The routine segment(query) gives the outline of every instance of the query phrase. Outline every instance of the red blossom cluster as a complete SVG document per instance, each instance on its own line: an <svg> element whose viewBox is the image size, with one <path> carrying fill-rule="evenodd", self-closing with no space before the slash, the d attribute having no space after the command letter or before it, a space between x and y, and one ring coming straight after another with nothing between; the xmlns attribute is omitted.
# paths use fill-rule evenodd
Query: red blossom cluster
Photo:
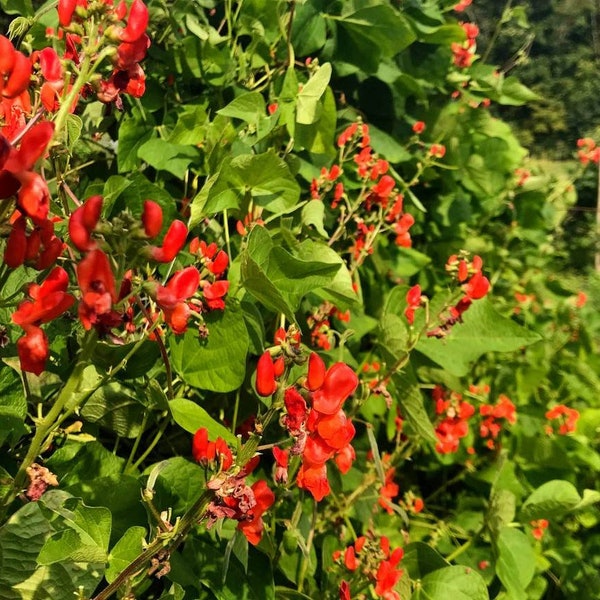
<svg viewBox="0 0 600 600"><path fill-rule="evenodd" d="M190 317L209 310L223 309L229 283L218 279L223 276L228 264L228 256L214 246L196 240L192 242L192 249L203 267L201 272L193 265L178 270L163 284L151 279L143 281L135 267L136 261L145 267L146 261L169 262L179 255L186 242L188 231L184 223L175 221L170 225L160 245L153 245L162 228L162 208L151 200L145 200L141 223L128 216L130 223L127 239L135 250L136 259L131 261L131 268L119 278L117 261L111 258L108 251L119 243L114 239L122 233L112 230L112 224L100 222L103 200L101 196L92 196L71 213L68 225L69 237L74 250L83 253L75 268L80 295L77 314L85 330L96 329L100 335L109 337L116 343L123 343L122 336L153 326L160 312L164 321L175 334L186 332ZM32 299L24 301L13 315L13 321L24 328L26 334L17 344L22 370L40 374L44 369L48 354L48 342L39 325L58 317L74 303L74 297L67 293L70 278L64 269L56 267L42 284L29 286L29 294ZM34 227L30 234L26 230L25 216L19 213L13 224L6 247L4 261L10 266L28 262L45 266L49 259L53 263L65 247L62 241L52 237L53 229L48 229L49 220L33 221ZM125 330L121 335L114 331L121 326ZM145 291L145 300L139 294ZM139 284L134 289L134 279Z"/></svg>
<svg viewBox="0 0 600 600"><path fill-rule="evenodd" d="M534 520L529 523L533 528L531 532L533 537L538 541L542 539L545 533L545 532L549 525L549 521L546 519L537 519L539 520Z"/></svg>
<svg viewBox="0 0 600 600"><path fill-rule="evenodd" d="M485 441L486 446L492 450L496 448L496 441L502 429L503 423L499 420L503 420L511 424L515 423L517 418L515 405L506 395L500 394L495 405L489 404L480 405L479 410L479 414L484 418L479 427L480 435ZM471 393L480 393L481 387L470 386ZM484 388L489 392L489 385Z"/></svg>
<svg viewBox="0 0 600 600"><path fill-rule="evenodd" d="M17 349L22 370L38 375L44 370L49 354L48 339L40 326L53 320L61 315L73 305L75 298L67 292L69 280L67 272L60 267L55 267L41 284L29 284L28 293L30 300L23 300L12 315L12 321L24 329L25 334L17 341Z"/></svg>
<svg viewBox="0 0 600 600"><path fill-rule="evenodd" d="M206 486L216 494L209 504L205 514L208 528L212 527L218 519L227 518L238 521L237 529L241 531L252 545L260 543L264 527L262 516L274 503L275 497L264 480L258 480L251 486L246 482L246 478L256 467L259 461L257 456L237 472L229 472L234 463L234 457L225 440L219 437L213 442L209 441L207 429L202 428L195 432L192 444L192 452L194 459L206 468L216 472Z"/></svg>
<svg viewBox="0 0 600 600"><path fill-rule="evenodd" d="M455 42L451 44L451 48L453 56L454 65L460 68L465 68L470 66L475 58L476 42L476 38L479 33L479 28L474 23L460 23L466 35L466 40L462 43Z"/></svg>
<svg viewBox="0 0 600 600"><path fill-rule="evenodd" d="M463 293L457 303L448 309L448 314L442 316L442 321L439 326L427 332L427 336L440 338L445 337L455 324L462 321L462 316L469 308L474 300L480 299L486 296L490 288L490 282L483 274L482 270L483 264L481 257L475 255L471 261L467 260L465 252L459 256L455 255L450 256L446 264L446 271L454 276Z"/></svg>
<svg viewBox="0 0 600 600"><path fill-rule="evenodd" d="M449 392L439 385L434 388L432 395L435 405L435 411L438 416L438 420L435 430L438 441L435 448L438 453L443 454L454 453L458 451L460 440L466 437L469 432L469 420L475 412L474 406L463 399L462 395L456 392Z"/></svg>
<svg viewBox="0 0 600 600"><path fill-rule="evenodd" d="M333 331L331 328L331 318L334 317L343 322L348 322L350 319L350 310L342 312L334 305L326 301L314 309L312 313L307 318L307 324L311 331L311 341L313 345L325 350L331 350L333 341Z"/></svg>
<svg viewBox="0 0 600 600"><path fill-rule="evenodd" d="M89 52L89 48L108 48L114 45L115 51L112 55L112 71L107 80L95 79L92 84L99 100L106 103L114 102L119 108L121 105L120 93L124 93L136 97L141 97L145 90L145 74L139 63L144 59L151 42L146 33L149 17L148 9L142 0L133 0L130 7L122 0L114 7L112 0L103 0L96 2L85 0L58 0L58 11L60 27L59 36L66 32L64 60L73 61L77 67ZM62 70L59 75L58 57L49 57L53 68L45 68L42 64L42 71L51 87L58 95L62 90ZM52 101L51 92L45 96ZM86 36L95 36L88 40ZM48 73L53 73L49 79Z"/></svg>
<svg viewBox="0 0 600 600"><path fill-rule="evenodd" d="M346 473L350 468L355 457L354 450L350 443L356 433L353 424L342 409L345 400L353 394L358 384L358 378L352 369L344 363L336 363L327 370L321 358L313 352L310 356L305 388L302 392L296 387L286 388L284 397L285 413L281 422L295 441L290 451L290 455L301 455L302 461L297 477L298 486L309 491L318 502L330 493L326 462L333 458L342 473Z"/></svg>
<svg viewBox="0 0 600 600"><path fill-rule="evenodd" d="M597 146L594 140L590 138L582 138L577 141L577 146L579 149L577 153L578 158L581 164L586 165L591 162L597 164L600 162L600 146Z"/></svg>
<svg viewBox="0 0 600 600"><path fill-rule="evenodd" d="M335 561L341 564L354 575L354 579L361 580L359 584L365 579L375 585L374 590L377 597L386 600L400 600L400 594L394 589L404 573L398 566L404 555L404 550L400 547L391 550L389 540L386 536L382 536L379 541L365 536L360 536L353 545L348 546L342 555L341 551L334 552L333 557ZM340 586L340 600L351 600L351 584L344 580Z"/></svg>
<svg viewBox="0 0 600 600"><path fill-rule="evenodd" d="M550 422L546 427L546 433L548 434L557 433L561 435L566 435L575 432L580 414L576 409L569 408L563 404L560 404L555 406L546 412L545 416Z"/></svg>
<svg viewBox="0 0 600 600"><path fill-rule="evenodd" d="M462 12L472 4L472 0L461 0L460 2L456 4L453 8L454 11L458 12Z"/></svg>

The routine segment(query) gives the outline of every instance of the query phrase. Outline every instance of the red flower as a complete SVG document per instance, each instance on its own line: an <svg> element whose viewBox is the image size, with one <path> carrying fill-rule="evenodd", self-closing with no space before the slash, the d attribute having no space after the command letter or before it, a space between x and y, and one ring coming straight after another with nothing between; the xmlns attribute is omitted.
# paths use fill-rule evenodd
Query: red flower
<svg viewBox="0 0 600 600"><path fill-rule="evenodd" d="M405 315L410 325L413 325L415 312L420 306L422 301L421 289L419 285L415 285L408 290L406 297L407 307L404 312Z"/></svg>
<svg viewBox="0 0 600 600"><path fill-rule="evenodd" d="M145 232L148 237L152 239L156 237L161 232L163 221L163 212L161 206L152 200L146 200L143 206L142 221Z"/></svg>
<svg viewBox="0 0 600 600"><path fill-rule="evenodd" d="M30 325L25 327L25 335L20 338L17 342L17 350L22 370L39 375L44 371L49 352L48 340L43 330L36 326Z"/></svg>
<svg viewBox="0 0 600 600"><path fill-rule="evenodd" d="M58 0L58 10L59 22L61 26L66 27L70 25L72 18L74 12L77 5L77 0Z"/></svg>
<svg viewBox="0 0 600 600"><path fill-rule="evenodd" d="M195 434L192 443L192 454L195 460L204 466L208 466L226 471L233 465L233 457L230 449L225 441L220 436L214 442L210 442L208 438L208 430L205 428L199 428Z"/></svg>
<svg viewBox="0 0 600 600"><path fill-rule="evenodd" d="M229 287L229 281L217 281L211 284L204 282L202 289L205 301L209 309L214 310L223 310L225 307L225 303L223 299L227 292Z"/></svg>
<svg viewBox="0 0 600 600"><path fill-rule="evenodd" d="M269 352L270 351L265 351L258 360L256 374L256 390L259 395L263 397L271 396L277 390L277 383L275 379L275 370L273 360Z"/></svg>
<svg viewBox="0 0 600 600"><path fill-rule="evenodd" d="M331 492L327 476L327 468L325 463L319 466L309 466L302 464L298 472L297 479L298 487L309 490L316 501L319 502Z"/></svg>
<svg viewBox="0 0 600 600"><path fill-rule="evenodd" d="M13 322L24 328L32 325L37 326L55 319L71 307L74 302L74 297L66 292L68 284L68 274L60 267L56 267L48 276L41 285L31 284L28 290L29 296L33 299L23 301L12 315Z"/></svg>
<svg viewBox="0 0 600 600"><path fill-rule="evenodd" d="M426 128L426 124L422 121L418 121L413 124L412 128L413 132L417 134L418 135L422 133Z"/></svg>
<svg viewBox="0 0 600 600"><path fill-rule="evenodd" d="M276 482L286 484L288 479L288 471L289 453L287 450L283 450L276 446L274 446L272 450L274 458L276 462L276 466L274 478Z"/></svg>
<svg viewBox="0 0 600 600"><path fill-rule="evenodd" d="M251 518L247 520L243 520L238 523L237 529L241 531L252 545L257 545L261 539L264 526L262 518L262 514L271 507L275 500L275 496L264 480L260 480L252 485L252 489L256 503L251 510Z"/></svg>
<svg viewBox="0 0 600 600"><path fill-rule="evenodd" d="M319 413L331 415L337 413L346 399L355 391L358 384L358 378L352 369L344 363L339 362L333 365L326 373L322 386L312 393L313 407Z"/></svg>
<svg viewBox="0 0 600 600"><path fill-rule="evenodd" d="M149 16L148 10L142 0L133 0L125 28L118 31L118 36L121 41L131 43L137 41L145 32L148 24Z"/></svg>
<svg viewBox="0 0 600 600"><path fill-rule="evenodd" d="M314 391L321 387L325 381L326 371L326 367L324 362L316 352L312 352L309 357L308 366L308 373L306 383L307 390Z"/></svg>
<svg viewBox="0 0 600 600"><path fill-rule="evenodd" d="M161 247L151 247L150 252L153 259L159 262L170 262L176 257L185 244L188 231L186 225L182 222L178 220L174 220L171 224L165 236Z"/></svg>
<svg viewBox="0 0 600 600"><path fill-rule="evenodd" d="M69 219L69 235L74 246L79 250L85 252L92 250L97 247L97 243L91 238L91 234L95 228L99 220L101 213L103 200L102 196L97 195L89 198L79 207L72 213Z"/></svg>
<svg viewBox="0 0 600 600"><path fill-rule="evenodd" d="M196 293L200 282L200 277L199 273L195 267L190 266L179 271L174 274L165 286L157 285L153 293L156 301L163 313L166 322L177 335L186 332L188 319L190 315L190 309L186 301Z"/></svg>
<svg viewBox="0 0 600 600"><path fill-rule="evenodd" d="M79 306L79 316L84 328L88 330L95 326L105 329L109 329L119 323L119 317L112 309L113 304L116 300L115 281L108 257L100 249L94 249L77 266L77 277L79 286L82 292L82 296Z"/></svg>

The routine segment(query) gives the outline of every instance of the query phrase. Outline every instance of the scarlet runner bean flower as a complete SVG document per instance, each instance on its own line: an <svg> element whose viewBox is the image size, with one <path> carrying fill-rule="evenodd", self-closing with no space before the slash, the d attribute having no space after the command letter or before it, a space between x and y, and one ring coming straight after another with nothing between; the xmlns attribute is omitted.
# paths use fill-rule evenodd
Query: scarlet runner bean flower
<svg viewBox="0 0 600 600"><path fill-rule="evenodd" d="M40 325L52 321L71 307L75 300L73 296L66 292L69 282L67 273L60 267L56 267L41 284L31 284L28 289L28 294L31 299L22 302L12 316L13 322L24 329L25 335L18 340L17 349L22 370L38 375L44 370L49 354L49 347L48 340Z"/></svg>
<svg viewBox="0 0 600 600"><path fill-rule="evenodd" d="M569 408L563 404L559 404L546 412L545 417L551 422L546 428L546 433L550 434L554 432L557 425L557 432L561 435L566 435L575 432L580 413L575 409Z"/></svg>
<svg viewBox="0 0 600 600"><path fill-rule="evenodd" d="M283 421L291 435L297 438L296 443L291 451L292 455L302 453L302 463L297 476L297 483L300 488L308 490L318 502L331 492L327 476L327 461L340 453L343 458L336 463L342 472L348 472L354 453L348 447L355 434L354 426L342 410L343 403L355 390L358 384L358 378L352 369L343 363L336 363L326 371L321 385L309 394L312 405L308 410L301 395L293 388L286 390L285 401L287 413ZM309 364L309 369L319 372L319 376L309 373L308 381L319 380L323 369L318 357Z"/></svg>
<svg viewBox="0 0 600 600"><path fill-rule="evenodd" d="M170 279L165 286L158 284L151 284L148 286L150 295L152 295L163 313L165 321L170 327L174 333L181 334L186 331L189 318L191 314L191 310L187 302L196 292L199 286L200 281L200 277L199 273L195 267L191 266L183 269L175 273Z"/></svg>

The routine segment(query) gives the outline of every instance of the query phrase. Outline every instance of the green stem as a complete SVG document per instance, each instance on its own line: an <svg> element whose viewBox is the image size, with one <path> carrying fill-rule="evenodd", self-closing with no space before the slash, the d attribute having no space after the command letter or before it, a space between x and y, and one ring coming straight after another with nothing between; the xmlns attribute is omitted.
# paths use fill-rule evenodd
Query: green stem
<svg viewBox="0 0 600 600"><path fill-rule="evenodd" d="M138 468L152 451L156 445L157 445L165 431L170 422L170 418L167 416L164 420L153 439L146 449L142 454L138 460L130 466L128 470L129 472L134 471Z"/></svg>

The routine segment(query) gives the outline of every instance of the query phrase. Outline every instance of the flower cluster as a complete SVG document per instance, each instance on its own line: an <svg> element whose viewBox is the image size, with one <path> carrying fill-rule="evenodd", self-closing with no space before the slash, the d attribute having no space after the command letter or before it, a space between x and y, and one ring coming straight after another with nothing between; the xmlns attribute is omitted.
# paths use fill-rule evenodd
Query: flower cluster
<svg viewBox="0 0 600 600"><path fill-rule="evenodd" d="M404 573L398 566L404 555L404 550L400 547L391 550L389 539L384 535L378 541L370 537L360 536L353 545L348 546L343 553L339 551L334 552L333 558L339 564L344 566L353 576L352 582L342 581L340 588L340 599L345 600L350 600L352 583L356 581L358 588L365 579L374 585L374 592L376 596L385 600L400 600L400 594L394 589Z"/></svg>
<svg viewBox="0 0 600 600"><path fill-rule="evenodd" d="M325 350L330 350L333 344L334 332L331 327L331 318L334 317L343 322L348 322L350 318L350 311L340 311L336 306L329 302L325 301L313 310L311 314L307 317L307 324L311 331L311 341L313 345Z"/></svg>
<svg viewBox="0 0 600 600"><path fill-rule="evenodd" d="M333 458L342 473L346 473L350 468L355 456L354 450L350 443L355 433L355 428L342 409L343 402L355 391L358 384L358 378L352 369L343 363L336 363L327 370L323 361L317 354L312 353L309 358L309 363L304 394L296 387L287 388L284 395L285 413L282 423L294 440L294 444L290 450L290 455L301 455L302 461L297 477L298 486L309 491L318 502L330 493L330 489L327 474L327 462Z"/></svg>
<svg viewBox="0 0 600 600"><path fill-rule="evenodd" d="M453 276L460 287L462 294L457 303L449 307L447 314L442 315L440 325L427 332L427 336L441 338L445 337L455 324L462 321L462 316L469 308L474 300L480 299L486 296L490 289L490 282L483 274L482 270L483 264L482 258L477 255L468 261L468 253L462 252L459 256L455 255L450 256L446 264L446 271Z"/></svg>
<svg viewBox="0 0 600 600"><path fill-rule="evenodd" d="M119 108L123 104L119 94L123 93L140 98L145 92L145 75L140 63L145 57L150 41L146 33L149 16L147 7L142 0L133 0L129 9L123 1L114 6L112 1L88 2L88 0L59 0L58 5L59 23L61 27L59 36L65 33L65 51L63 59L72 61L78 67L87 55L102 48L102 52L107 53L110 48L112 59L112 71L107 79L95 78L92 84L99 100L106 103L114 102ZM63 78L57 67L45 69L41 66L45 76L49 72L57 73L49 81L56 92L60 92ZM52 64L57 64L57 57L52 59Z"/></svg>
<svg viewBox="0 0 600 600"><path fill-rule="evenodd" d="M577 426L577 422L579 418L579 412L575 409L570 408L562 404L559 404L548 410L545 414L545 416L550 422L546 427L546 433L551 434L556 432L562 435L566 435L575 432Z"/></svg>
<svg viewBox="0 0 600 600"><path fill-rule="evenodd" d="M475 57L476 43L476 38L479 33L479 28L474 23L460 23L466 35L466 40L462 43L452 43L451 48L453 56L454 65L460 68L470 67Z"/></svg>
<svg viewBox="0 0 600 600"><path fill-rule="evenodd" d="M438 417L438 421L435 430L438 441L435 448L438 453L443 454L454 453L458 451L460 440L468 435L469 431L469 420L475 412L474 406L463 399L462 395L456 392L449 392L440 386L436 386L433 391L432 396L435 403L435 412Z"/></svg>
<svg viewBox="0 0 600 600"><path fill-rule="evenodd" d="M542 539L545 533L545 532L549 525L549 521L546 519L538 519L530 522L530 524L533 528L531 532L532 536L538 541Z"/></svg>
<svg viewBox="0 0 600 600"><path fill-rule="evenodd" d="M195 432L192 444L192 452L194 459L206 468L216 473L207 483L207 488L214 491L214 497L208 505L205 515L208 528L212 527L218 519L227 518L238 521L237 529L241 531L252 545L260 543L264 527L262 516L274 503L275 497L264 480L259 480L250 486L245 479L258 464L258 457L251 459L248 464L236 472L229 471L234 464L234 457L225 440L219 437L213 442L209 441L207 428L201 428Z"/></svg>
<svg viewBox="0 0 600 600"><path fill-rule="evenodd" d="M483 419L479 429L481 437L486 440L485 443L488 448L492 450L496 448L496 442L503 425L501 419L513 425L517 419L516 408L513 402L505 394L500 394L495 405L489 404L480 405L479 412ZM478 393L479 389L472 386L470 386L471 393ZM489 386L486 387L489 393Z"/></svg>
<svg viewBox="0 0 600 600"><path fill-rule="evenodd" d="M600 162L600 146L597 146L594 140L590 138L582 138L577 141L577 146L579 149L577 153L578 158L581 164L586 165L591 162L597 164Z"/></svg>

